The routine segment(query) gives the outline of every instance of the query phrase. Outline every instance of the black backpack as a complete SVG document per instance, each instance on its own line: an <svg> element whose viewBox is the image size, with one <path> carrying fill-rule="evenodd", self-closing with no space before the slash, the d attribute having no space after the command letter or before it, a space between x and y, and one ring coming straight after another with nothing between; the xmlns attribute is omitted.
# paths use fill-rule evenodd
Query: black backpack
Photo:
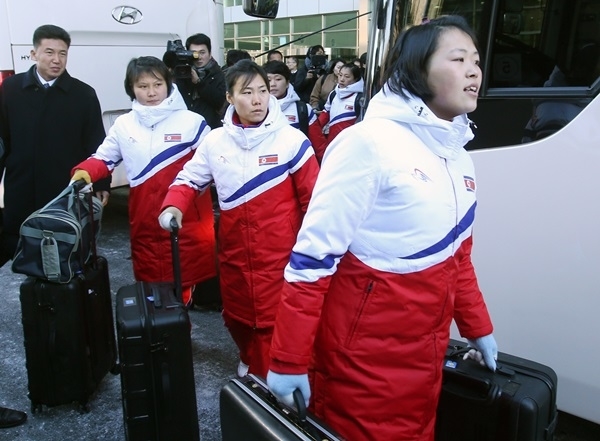
<svg viewBox="0 0 600 441"><path fill-rule="evenodd" d="M295 102L297 107L297 112L299 123L299 127L302 132L307 136L308 136L309 117L306 103L300 100Z"/></svg>

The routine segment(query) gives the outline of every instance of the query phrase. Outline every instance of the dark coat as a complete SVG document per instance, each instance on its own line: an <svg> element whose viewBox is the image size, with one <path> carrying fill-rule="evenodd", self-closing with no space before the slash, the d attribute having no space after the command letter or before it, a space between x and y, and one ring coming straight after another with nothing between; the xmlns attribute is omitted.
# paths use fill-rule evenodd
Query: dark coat
<svg viewBox="0 0 600 441"><path fill-rule="evenodd" d="M93 88L64 72L49 89L44 89L39 83L34 65L30 70L5 79L0 88L0 135L4 141L6 152L0 164L0 171L5 169L4 188L4 228L2 240L3 255L11 257L14 253L20 226L27 216L57 196L69 184L72 167L93 154L105 137L99 101ZM94 184L94 190L109 190L110 180Z"/></svg>
<svg viewBox="0 0 600 441"><path fill-rule="evenodd" d="M224 107L226 99L226 91L225 76L220 66L214 61L209 69L208 67L206 76L196 84L192 83L191 79L187 78L176 79L176 84L186 103L188 109L203 116L209 126L213 129L222 126L222 110Z"/></svg>

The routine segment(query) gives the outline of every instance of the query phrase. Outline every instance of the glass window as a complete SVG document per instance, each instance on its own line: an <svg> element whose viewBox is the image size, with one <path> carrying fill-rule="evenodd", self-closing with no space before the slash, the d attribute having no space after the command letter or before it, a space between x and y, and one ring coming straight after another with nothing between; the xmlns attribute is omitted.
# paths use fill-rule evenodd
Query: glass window
<svg viewBox="0 0 600 441"><path fill-rule="evenodd" d="M237 41L238 49L246 50L249 51L253 50L260 51L261 49L261 43L260 38L253 38L251 39L238 39Z"/></svg>
<svg viewBox="0 0 600 441"><path fill-rule="evenodd" d="M280 35L282 36L271 36L270 39L270 48L274 48L278 46L283 45L289 42L289 36L285 35ZM281 52L287 49L289 47L285 46L287 47L280 48Z"/></svg>
<svg viewBox="0 0 600 441"><path fill-rule="evenodd" d="M293 32L298 33L309 33L314 32L322 28L321 23L321 16L304 16L304 17L293 18Z"/></svg>
<svg viewBox="0 0 600 441"><path fill-rule="evenodd" d="M244 37L259 36L261 35L261 21L252 21L239 23L237 25L238 32L237 37L242 38Z"/></svg>
<svg viewBox="0 0 600 441"><path fill-rule="evenodd" d="M297 46L311 46L319 44L322 44L322 38L320 32L309 37L305 37L303 38L302 37L308 34L294 34L291 39L295 40L301 38L302 38L301 40L295 42L296 47Z"/></svg>
<svg viewBox="0 0 600 441"><path fill-rule="evenodd" d="M271 22L271 33L274 34L289 34L290 32L290 21L289 17L284 19L276 19L272 21Z"/></svg>
<svg viewBox="0 0 600 441"><path fill-rule="evenodd" d="M324 27L332 26L345 21L352 18L356 18L357 14L353 10L353 12L334 14L324 15ZM332 30L357 29L357 20L351 20L346 22L332 28Z"/></svg>
<svg viewBox="0 0 600 441"><path fill-rule="evenodd" d="M324 32L324 46L329 48L344 47L356 48L356 31L343 31L341 32Z"/></svg>
<svg viewBox="0 0 600 441"><path fill-rule="evenodd" d="M224 27L224 38L226 39L235 37L235 28L234 24L225 24Z"/></svg>

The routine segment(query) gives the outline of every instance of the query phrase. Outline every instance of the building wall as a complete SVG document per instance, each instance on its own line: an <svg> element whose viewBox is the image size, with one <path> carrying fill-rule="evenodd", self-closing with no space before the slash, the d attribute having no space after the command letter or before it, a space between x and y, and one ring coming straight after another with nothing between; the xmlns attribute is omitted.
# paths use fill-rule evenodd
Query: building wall
<svg viewBox="0 0 600 441"><path fill-rule="evenodd" d="M319 43L323 46L330 57L342 57L349 60L365 51L367 46L369 21L368 16L356 17L369 11L371 0L281 0L277 20L262 20L247 16L243 12L240 0L225 0L224 5L225 39L225 51L232 48L248 50L260 62L265 61L264 53L279 46L278 50L287 55L305 56L309 47ZM344 23L313 35L309 34L341 22Z"/></svg>

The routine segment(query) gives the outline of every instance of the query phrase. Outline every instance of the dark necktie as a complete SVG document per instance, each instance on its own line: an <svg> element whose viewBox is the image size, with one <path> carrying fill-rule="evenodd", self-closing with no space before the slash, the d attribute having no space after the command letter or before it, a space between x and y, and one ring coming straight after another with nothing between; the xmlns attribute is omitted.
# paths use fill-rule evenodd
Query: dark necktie
<svg viewBox="0 0 600 441"><path fill-rule="evenodd" d="M44 85L43 83L43 87L46 89L48 89L50 87L49 83L45 83Z"/></svg>

